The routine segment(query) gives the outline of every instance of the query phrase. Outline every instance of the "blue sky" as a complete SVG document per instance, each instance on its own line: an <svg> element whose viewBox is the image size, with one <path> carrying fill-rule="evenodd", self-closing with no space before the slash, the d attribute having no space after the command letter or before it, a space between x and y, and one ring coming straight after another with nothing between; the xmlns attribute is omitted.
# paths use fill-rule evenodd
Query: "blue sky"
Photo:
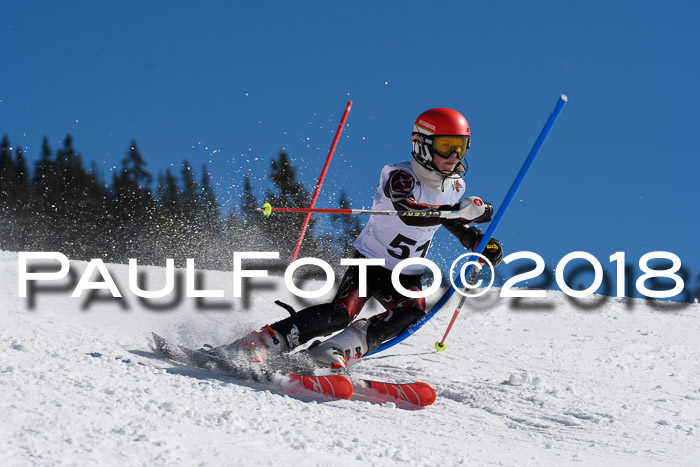
<svg viewBox="0 0 700 467"><path fill-rule="evenodd" d="M700 124L700 6L695 2L410 2L118 2L14 2L4 5L0 21L0 45L3 72L0 78L0 131L35 160L45 135L55 150L69 131L86 161L95 160L106 178L135 138L154 174L187 158L196 169L207 163L223 204L237 205L243 172L264 181L270 160L283 147L299 165L302 179L312 186L318 175L347 99L354 104L317 207L334 207L338 189L346 189L356 207L369 206L382 165L410 158L410 130L417 115L428 108L445 105L462 111L471 123L473 143L468 155L467 191L499 205L560 93L566 93L570 100L497 232L507 252L530 250L543 256L550 270L568 252L580 250L592 253L611 274L615 272L607 257L622 250L633 267L642 254L660 249L680 255L693 293L700 288L699 203L700 152L697 137ZM455 242L443 236L432 251L435 257L455 258L461 252Z"/></svg>

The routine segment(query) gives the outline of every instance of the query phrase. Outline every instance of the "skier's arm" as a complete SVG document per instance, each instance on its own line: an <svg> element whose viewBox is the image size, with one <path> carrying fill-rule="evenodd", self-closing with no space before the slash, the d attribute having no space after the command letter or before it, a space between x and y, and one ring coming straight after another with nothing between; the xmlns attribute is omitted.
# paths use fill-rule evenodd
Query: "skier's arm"
<svg viewBox="0 0 700 467"><path fill-rule="evenodd" d="M474 196L464 198L458 205L453 208L453 217L442 220L442 225L451 233L457 237L465 248L473 251L484 236L479 229L466 225L470 223L490 222L493 212L493 206L489 203L484 202L481 198ZM503 253L501 245L498 240L491 238L488 243L482 254L489 259L494 267L500 263L503 257Z"/></svg>
<svg viewBox="0 0 700 467"><path fill-rule="evenodd" d="M460 202L451 207L449 213L446 213L445 218L452 220L457 220L462 224L490 222L493 214L493 206L489 203L485 202L477 196L470 196L465 198Z"/></svg>
<svg viewBox="0 0 700 467"><path fill-rule="evenodd" d="M481 231L474 227L469 227L461 224L458 220L446 219L443 225L454 235L459 239L463 246L469 250L473 251L477 245L482 240L483 236ZM489 259L494 267L500 263L503 257L503 252L501 244L498 240L491 238L488 243L482 254Z"/></svg>
<svg viewBox="0 0 700 467"><path fill-rule="evenodd" d="M413 193L416 181L410 173L402 170L396 170L390 174L388 182L384 185L384 195L390 199L396 211L426 212L431 211L450 211L449 218L423 217L399 217L405 224L413 226L424 226L443 225L447 227L456 223L462 224L490 222L493 211L492 205L475 196L464 198L461 202L454 205L428 205L417 202Z"/></svg>
<svg viewBox="0 0 700 467"><path fill-rule="evenodd" d="M449 205L442 205L438 206L419 203L416 200L413 193L416 181L414 177L408 172L401 170L396 170L390 174L389 179L384 187L384 193L386 197L390 199L396 211L425 212L439 210L449 210L453 207ZM440 225L442 219L435 217L414 217L410 216L406 217L399 217L405 224L413 226L427 226Z"/></svg>

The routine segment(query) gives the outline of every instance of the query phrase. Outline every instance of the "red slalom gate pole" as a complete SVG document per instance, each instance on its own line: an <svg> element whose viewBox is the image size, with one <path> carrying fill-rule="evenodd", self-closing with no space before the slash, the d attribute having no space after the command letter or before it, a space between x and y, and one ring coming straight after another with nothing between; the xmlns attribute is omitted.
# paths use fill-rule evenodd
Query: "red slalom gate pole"
<svg viewBox="0 0 700 467"><path fill-rule="evenodd" d="M445 342L450 331L460 312L466 298L467 297L463 296L460 301L458 306L455 310L449 324L441 341L435 343L435 347L437 351L442 352L446 347Z"/></svg>
<svg viewBox="0 0 700 467"><path fill-rule="evenodd" d="M348 101L328 154L310 203L309 209L313 209L330 164L332 158L341 134L346 122L348 114L352 106L352 101ZM312 212L308 211L306 215L297 241L294 250L290 263L296 260L308 225L311 217Z"/></svg>
<svg viewBox="0 0 700 467"><path fill-rule="evenodd" d="M453 316L449 324L441 341L435 342L435 349L439 352L444 351L446 347L445 341L464 304L467 297L464 294L461 298L459 303L453 314ZM479 267L473 267L468 282L469 286L473 286L476 281L476 279L481 268ZM466 287L465 292L466 294Z"/></svg>

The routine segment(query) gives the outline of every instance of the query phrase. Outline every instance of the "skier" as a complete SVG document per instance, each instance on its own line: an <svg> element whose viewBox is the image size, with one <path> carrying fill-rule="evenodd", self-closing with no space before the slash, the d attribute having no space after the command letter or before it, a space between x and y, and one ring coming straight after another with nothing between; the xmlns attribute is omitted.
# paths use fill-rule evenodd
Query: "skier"
<svg viewBox="0 0 700 467"><path fill-rule="evenodd" d="M252 332L225 347L229 351L242 351L253 361L264 361L281 353L288 352L312 339L342 330L339 334L323 342L315 341L306 352L321 366L343 368L351 361L378 348L382 343L401 333L426 314L425 298L411 298L401 295L394 287L391 280L392 271L398 263L407 258L425 257L436 231L442 226L456 236L465 248L473 250L483 235L479 230L466 224L491 221L493 206L474 196L464 198L462 178L467 171L468 165L464 158L470 145L470 128L465 116L451 108L433 108L419 115L412 131L413 159L386 166L382 170L372 209L421 212L437 210L450 212L451 218L425 217L372 216L354 243L356 258L377 258L386 260L384 266L366 266L366 297L360 296L359 266L349 266L345 273L334 298L330 303L316 305L292 314L287 318ZM422 289L423 266L412 265L405 268L400 276L400 283L407 290L418 291ZM376 298L386 311L367 319L356 319L365 304L372 297ZM503 257L501 243L491 238L483 253L495 267Z"/></svg>

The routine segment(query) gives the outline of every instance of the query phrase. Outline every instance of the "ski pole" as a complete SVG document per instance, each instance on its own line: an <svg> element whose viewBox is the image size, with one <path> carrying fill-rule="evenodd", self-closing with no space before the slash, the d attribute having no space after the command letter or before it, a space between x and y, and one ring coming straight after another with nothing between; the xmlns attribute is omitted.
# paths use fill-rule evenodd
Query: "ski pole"
<svg viewBox="0 0 700 467"><path fill-rule="evenodd" d="M435 349L439 352L443 352L446 348L445 342L449 333L461 310L466 300L467 296L463 294L457 307L441 341L435 341ZM471 274L468 283L469 286L473 286L480 271L480 268L472 268ZM464 291L466 292L467 287L464 287Z"/></svg>
<svg viewBox="0 0 700 467"><path fill-rule="evenodd" d="M346 215L390 215L402 217L433 217L449 219L456 219L460 218L458 212L454 210L435 211L404 211L386 210L364 209L334 208L295 208L273 207L268 203L265 203L261 209L265 216L269 216L274 212L311 213L339 214Z"/></svg>
<svg viewBox="0 0 700 467"><path fill-rule="evenodd" d="M330 164L332 158L349 113L352 106L352 101L348 101L328 154L317 184L313 193L309 208L313 209ZM295 261L297 257L307 228L311 217L311 211L307 211L306 215L303 222L301 230L294 249L290 263Z"/></svg>
<svg viewBox="0 0 700 467"><path fill-rule="evenodd" d="M273 208L269 203L265 203L261 209L265 216L270 216L272 212L315 213L354 215L366 214L373 215L392 215L404 217L441 217L448 218L450 211L428 211L424 212L404 211L379 210L365 209L352 209L330 208Z"/></svg>

